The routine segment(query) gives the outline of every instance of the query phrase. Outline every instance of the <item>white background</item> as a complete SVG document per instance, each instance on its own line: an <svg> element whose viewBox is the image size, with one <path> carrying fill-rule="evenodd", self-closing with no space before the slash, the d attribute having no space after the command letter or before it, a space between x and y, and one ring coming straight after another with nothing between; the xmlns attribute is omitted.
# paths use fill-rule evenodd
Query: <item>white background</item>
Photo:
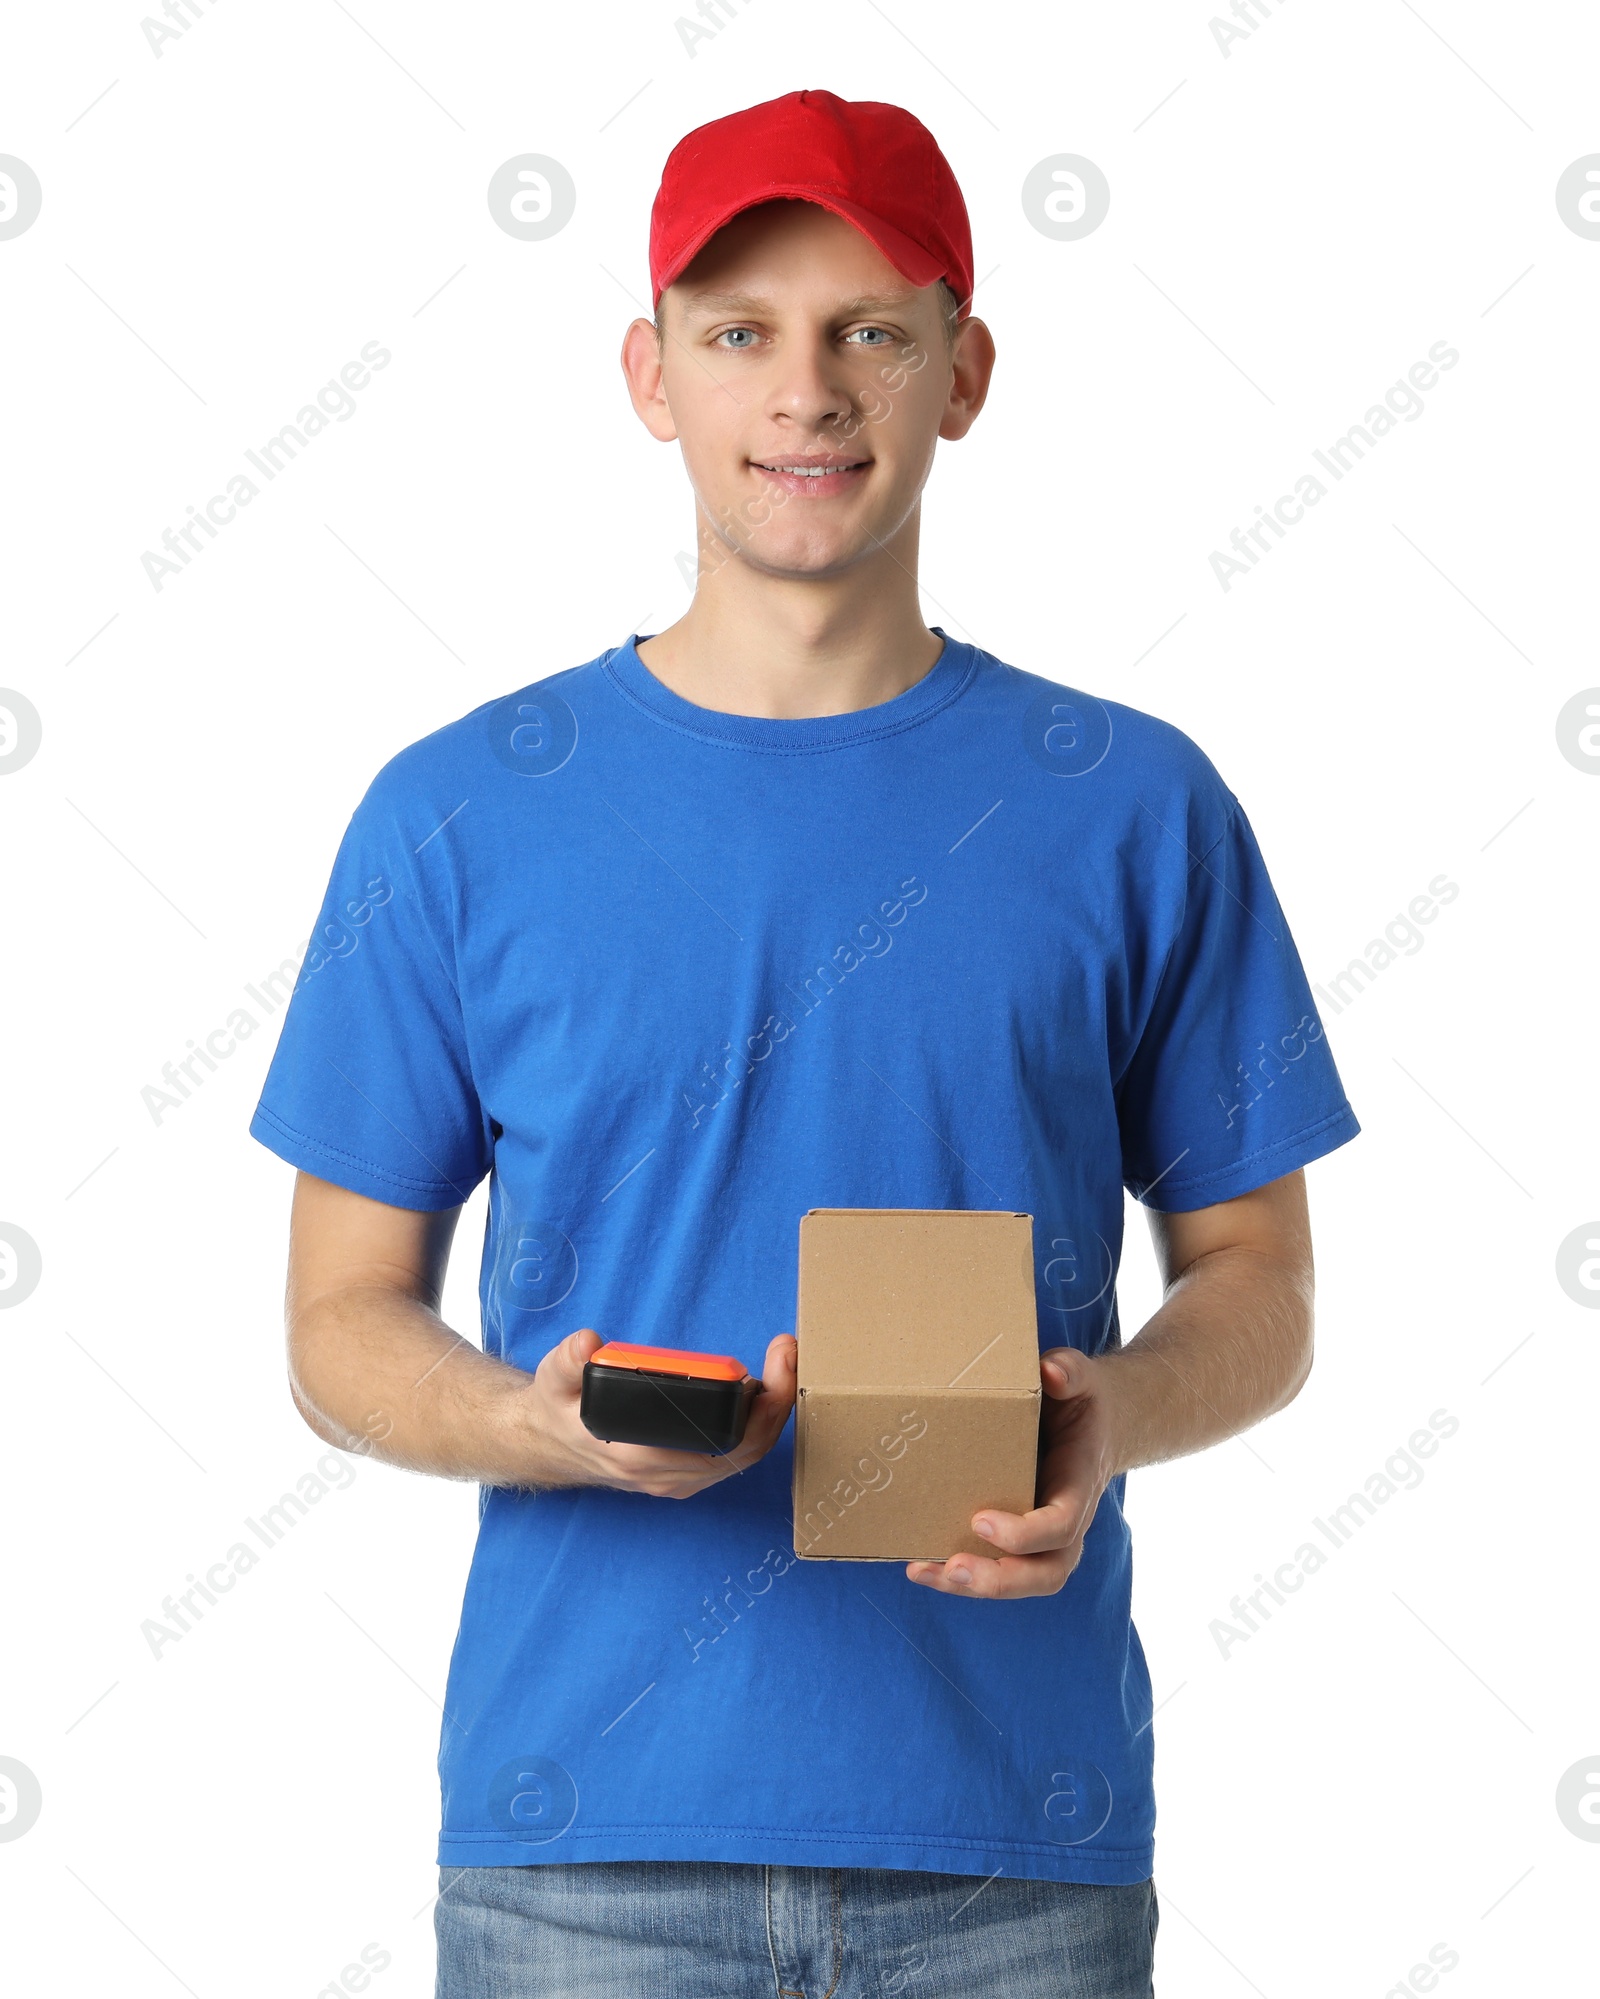
<svg viewBox="0 0 1600 1999"><path fill-rule="evenodd" d="M1334 976L1441 872L1460 896L1327 1028L1364 1135L1309 1171L1320 1275L1318 1369L1296 1405L1243 1441L1131 1480L1139 1618L1158 1698L1160 1990L1223 1999L1383 1999L1437 1943L1459 1954L1448 1997L1594 1989L1579 1905L1593 1906L1600 1855L1556 1814L1561 1773L1597 1751L1592 1490L1599 1323L1556 1283L1557 1245L1598 1213L1592 1013L1596 781L1558 753L1556 714L1600 678L1593 633L1596 243L1562 224L1553 193L1563 168L1600 148L1600 20L1577 2L1515 13L1481 0L1282 5L1222 53L1202 1L1105 8L752 0L690 56L669 1L594 9L219 0L156 57L128 4L14 9L0 94L0 146L40 176L42 215L1 249L6 684L41 711L43 749L0 783L11 965L0 1217L39 1242L43 1282L0 1321L7 1641L0 1651L0 1749L40 1779L39 1822L0 1850L0 1968L11 1990L313 1999L370 1942L392 1955L372 1992L430 1994L437 1713L474 1526L476 1492L364 1462L184 1639L153 1659L139 1626L324 1454L285 1391L279 1304L291 1172L246 1136L276 1020L157 1125L140 1095L305 939L348 813L384 759L467 708L679 615L692 512L676 450L651 444L625 404L616 351L646 292L647 211L666 151L692 125L802 85L906 104L933 128L965 188L1000 369L978 430L942 454L926 501L927 618L1019 665L1161 713L1198 738L1247 806L1312 979ZM338 422L157 593L139 561L371 340L394 356ZM1316 510L1225 592L1208 560L1441 339L1461 360ZM1460 1430L1270 1622L1223 1657L1210 1628L1437 1409ZM540 244L497 229L484 196L493 169L525 151L555 156L578 186L574 220ZM1063 151L1094 159L1113 190L1108 220L1081 242L1053 241L1022 210L1023 177ZM462 1223L448 1309L471 1330L482 1193ZM1130 1329L1157 1299L1144 1226L1132 1214L1123 1298Z"/></svg>

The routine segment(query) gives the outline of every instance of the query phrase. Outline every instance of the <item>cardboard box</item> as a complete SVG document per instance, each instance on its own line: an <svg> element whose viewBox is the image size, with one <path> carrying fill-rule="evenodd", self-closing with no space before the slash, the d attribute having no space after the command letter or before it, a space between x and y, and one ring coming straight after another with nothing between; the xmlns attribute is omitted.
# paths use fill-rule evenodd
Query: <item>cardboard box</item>
<svg viewBox="0 0 1600 1999"><path fill-rule="evenodd" d="M971 1515L984 1505L1024 1513L1034 1504L1041 1401L1031 1215L992 1211L889 1209L812 1209L800 1222L796 1431L793 1488L795 1552L804 1560L943 1560L959 1551L994 1552L971 1531Z"/></svg>

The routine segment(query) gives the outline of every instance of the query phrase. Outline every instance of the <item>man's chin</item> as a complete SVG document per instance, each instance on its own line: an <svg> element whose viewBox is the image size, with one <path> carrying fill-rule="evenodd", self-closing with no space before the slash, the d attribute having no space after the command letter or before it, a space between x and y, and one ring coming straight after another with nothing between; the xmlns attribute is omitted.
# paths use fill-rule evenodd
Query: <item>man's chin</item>
<svg viewBox="0 0 1600 1999"><path fill-rule="evenodd" d="M881 545L867 535L822 547L762 549L756 544L731 546L728 553L756 573L777 580L804 582L822 582L845 575L873 554Z"/></svg>
<svg viewBox="0 0 1600 1999"><path fill-rule="evenodd" d="M796 515L786 521L786 509L777 509L760 524L736 526L730 521L731 509L713 511L702 502L702 513L716 525L716 545L708 561L702 558L701 575L706 575L730 558L741 560L753 570L778 579L821 581L843 574L882 550L893 532L893 524L862 519L808 522Z"/></svg>

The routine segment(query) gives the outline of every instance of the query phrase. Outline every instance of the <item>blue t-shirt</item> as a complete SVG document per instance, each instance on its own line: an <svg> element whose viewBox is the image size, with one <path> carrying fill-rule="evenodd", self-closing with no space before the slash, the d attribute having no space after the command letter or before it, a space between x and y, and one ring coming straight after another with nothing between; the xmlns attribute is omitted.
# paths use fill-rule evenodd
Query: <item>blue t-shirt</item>
<svg viewBox="0 0 1600 1999"><path fill-rule="evenodd" d="M1358 1132L1246 813L1194 742L1161 720L1018 670L941 632L945 648L926 677L888 703L826 718L758 719L700 709L664 687L627 644L480 708L403 751L377 775L347 829L251 1131L294 1166L385 1203L425 1212L455 1206L492 1175L480 1286L485 1349L528 1371L568 1331L739 1355L757 1373L770 1337L793 1328L799 1218L811 1207L996 1209L1033 1215L1039 1344L1101 1352L1119 1342L1115 1292L1126 1188L1154 1209L1182 1212L1230 1199L1305 1165ZM1120 1478L1103 1497L1078 1569L1057 1595L1001 1604L947 1597L909 1582L899 1564L796 1560L792 1544L792 1425L760 1464L683 1502L606 1489L485 1489L441 1727L442 1865L648 1858L900 1868L1131 1884L1152 1872L1151 1687L1130 1612L1130 1546Z"/></svg>

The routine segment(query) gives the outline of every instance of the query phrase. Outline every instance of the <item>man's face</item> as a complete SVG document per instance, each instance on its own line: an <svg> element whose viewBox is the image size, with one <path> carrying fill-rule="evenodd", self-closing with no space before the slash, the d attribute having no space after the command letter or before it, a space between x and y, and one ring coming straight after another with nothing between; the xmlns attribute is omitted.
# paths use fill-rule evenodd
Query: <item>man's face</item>
<svg viewBox="0 0 1600 1999"><path fill-rule="evenodd" d="M913 288L857 229L815 203L782 200L747 211L716 234L662 299L664 341L642 320L631 326L623 358L636 408L656 437L677 439L701 509L723 542L767 574L813 579L837 575L892 540L913 514L940 436L962 436L981 403L992 351L980 322L967 321L951 359L938 287Z"/></svg>

